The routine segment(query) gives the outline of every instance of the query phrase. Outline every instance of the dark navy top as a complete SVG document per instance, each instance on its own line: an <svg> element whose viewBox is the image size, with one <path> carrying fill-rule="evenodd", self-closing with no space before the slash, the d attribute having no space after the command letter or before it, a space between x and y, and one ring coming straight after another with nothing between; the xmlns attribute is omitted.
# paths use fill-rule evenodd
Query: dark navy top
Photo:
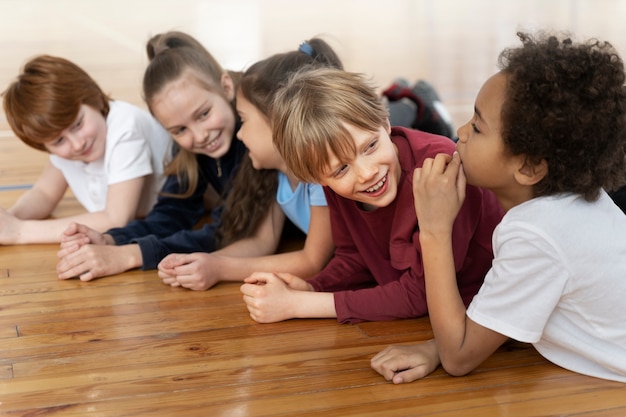
<svg viewBox="0 0 626 417"><path fill-rule="evenodd" d="M232 187L232 180L247 150L244 144L234 136L230 149L219 161L205 155L197 154L199 174L196 189L187 199L160 195L155 205L145 218L132 221L126 227L109 229L106 233L112 236L117 246L136 242L140 246L143 262L142 269L154 269L165 256L172 253L210 252L216 250L216 234L221 222L222 206L217 207L211 214L212 221L195 230L192 229L200 220L205 213L204 196L208 186L212 186L224 199ZM180 183L176 175L167 177L161 191L170 194L181 194L185 185ZM222 174L218 176L218 163Z"/></svg>

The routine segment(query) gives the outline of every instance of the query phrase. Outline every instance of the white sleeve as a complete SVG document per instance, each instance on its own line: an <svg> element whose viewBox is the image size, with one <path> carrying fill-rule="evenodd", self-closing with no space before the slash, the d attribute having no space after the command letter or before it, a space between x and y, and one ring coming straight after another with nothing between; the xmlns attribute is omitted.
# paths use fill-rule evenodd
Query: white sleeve
<svg viewBox="0 0 626 417"><path fill-rule="evenodd" d="M151 149L148 141L152 139L145 134L151 130L142 124L144 123L138 110L128 105L111 111L107 119L107 144L106 167L108 174L108 184L113 184L152 174L153 170Z"/></svg>
<svg viewBox="0 0 626 417"><path fill-rule="evenodd" d="M493 244L494 250L494 259L491 270L487 274L483 285L468 308L467 314L474 322L499 333L523 342L533 343L538 341L552 312L559 301L570 275L562 256L550 237L526 223L515 222L498 225L494 234Z"/></svg>

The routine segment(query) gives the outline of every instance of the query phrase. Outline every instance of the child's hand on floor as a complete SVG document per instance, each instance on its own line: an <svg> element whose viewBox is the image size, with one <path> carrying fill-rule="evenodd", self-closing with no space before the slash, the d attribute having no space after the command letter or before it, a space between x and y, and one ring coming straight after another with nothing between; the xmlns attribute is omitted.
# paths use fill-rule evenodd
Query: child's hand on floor
<svg viewBox="0 0 626 417"><path fill-rule="evenodd" d="M304 280L291 274L281 273L270 273L256 272L244 280L241 290L244 300L252 318L256 321L262 323L270 323L290 319L295 317L294 313L297 309L298 293L304 291L313 291L313 287Z"/></svg>
<svg viewBox="0 0 626 417"><path fill-rule="evenodd" d="M380 374L387 380L395 384L408 383L424 377L434 371L440 363L439 357L435 341L432 340L414 345L390 345L371 359L371 367Z"/></svg>

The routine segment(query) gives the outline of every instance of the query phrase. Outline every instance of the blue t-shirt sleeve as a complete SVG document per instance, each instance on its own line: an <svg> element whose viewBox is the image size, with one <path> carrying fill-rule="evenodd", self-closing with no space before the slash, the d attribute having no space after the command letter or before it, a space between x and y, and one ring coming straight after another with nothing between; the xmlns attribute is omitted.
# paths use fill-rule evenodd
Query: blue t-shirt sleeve
<svg viewBox="0 0 626 417"><path fill-rule="evenodd" d="M310 206L327 206L327 202L324 194L323 187L319 184L306 184L307 190L309 196Z"/></svg>

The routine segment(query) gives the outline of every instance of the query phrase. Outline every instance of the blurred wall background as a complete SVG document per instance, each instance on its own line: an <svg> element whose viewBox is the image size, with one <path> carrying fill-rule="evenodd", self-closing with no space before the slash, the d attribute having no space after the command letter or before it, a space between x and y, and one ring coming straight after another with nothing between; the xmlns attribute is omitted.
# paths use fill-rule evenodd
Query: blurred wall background
<svg viewBox="0 0 626 417"><path fill-rule="evenodd" d="M366 73L383 89L397 76L413 81L423 78L435 86L457 125L470 117L476 92L487 77L496 71L496 58L502 48L518 44L515 31L545 29L571 32L578 39L593 37L611 41L623 55L626 51L626 1L616 0L319 0L312 1L286 0L0 0L0 89L12 80L29 57L43 53L65 56L82 66L114 97L143 105L140 91L142 74L147 63L145 44L149 37L160 32L174 29L188 32L201 41L226 68L241 71L257 60L275 53L295 49L302 40L318 35L322 36L336 48L348 70Z"/></svg>

